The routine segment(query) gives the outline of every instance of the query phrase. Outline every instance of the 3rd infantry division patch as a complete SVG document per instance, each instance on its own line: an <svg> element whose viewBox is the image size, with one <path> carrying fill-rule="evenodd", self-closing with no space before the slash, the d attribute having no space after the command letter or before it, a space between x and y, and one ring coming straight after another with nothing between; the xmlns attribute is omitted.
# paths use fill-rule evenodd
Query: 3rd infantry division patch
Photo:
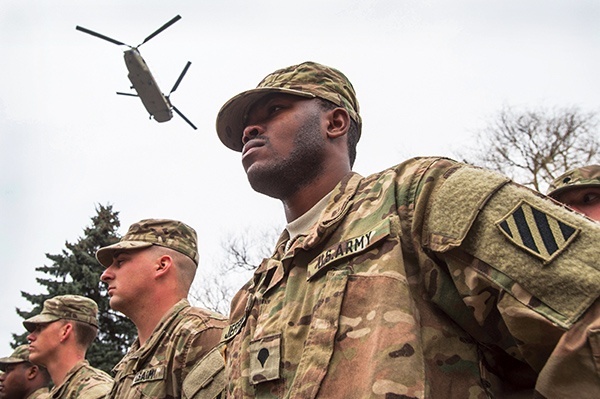
<svg viewBox="0 0 600 399"><path fill-rule="evenodd" d="M509 240L519 247L543 260L545 265L562 252L576 237L580 230L567 223L552 216L528 203L522 200L511 212L495 224Z"/></svg>

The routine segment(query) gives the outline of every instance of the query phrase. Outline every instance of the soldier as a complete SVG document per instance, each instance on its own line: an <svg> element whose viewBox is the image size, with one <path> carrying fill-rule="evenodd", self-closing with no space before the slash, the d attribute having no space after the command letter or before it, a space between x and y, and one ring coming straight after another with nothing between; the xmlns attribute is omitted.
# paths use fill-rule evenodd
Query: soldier
<svg viewBox="0 0 600 399"><path fill-rule="evenodd" d="M600 272L597 263L600 226L493 172L441 158L415 158L365 178L351 171L362 128L354 87L340 71L311 61L276 71L261 81L258 87L233 97L220 109L216 125L219 138L228 148L238 151L252 189L282 201L288 224L277 243L273 255L261 263L250 282L232 299L230 323L223 336L229 395L235 398L487 398L518 394L550 398L600 398L598 359L600 351Z"/></svg>
<svg viewBox="0 0 600 399"><path fill-rule="evenodd" d="M10 357L0 358L0 369L2 372L0 375L0 398L5 399L46 399L49 395L49 387L51 380L47 370L43 367L32 364L29 360L29 354L28 345L22 345L17 347Z"/></svg>
<svg viewBox="0 0 600 399"><path fill-rule="evenodd" d="M27 337L29 343L30 361L46 367L54 384L49 397L55 399L101 399L109 392L112 385L112 378L106 373L89 365L85 357L87 350L96 337L98 329L98 308L96 302L91 299L77 295L63 295L47 299L44 303L42 312L24 321L23 324L30 333Z"/></svg>
<svg viewBox="0 0 600 399"><path fill-rule="evenodd" d="M553 181L549 188L547 195L563 203L594 220L600 221L600 165L589 165L568 171Z"/></svg>
<svg viewBox="0 0 600 399"><path fill-rule="evenodd" d="M102 281L107 284L111 308L125 314L136 325L138 336L129 351L114 369L116 382L109 397L117 399L138 398L217 398L224 389L224 362L216 348L226 321L221 315L199 308L191 307L187 298L198 264L197 238L195 230L182 222L164 219L147 219L133 224L118 243L99 249L96 255L99 262L106 268L101 277Z"/></svg>

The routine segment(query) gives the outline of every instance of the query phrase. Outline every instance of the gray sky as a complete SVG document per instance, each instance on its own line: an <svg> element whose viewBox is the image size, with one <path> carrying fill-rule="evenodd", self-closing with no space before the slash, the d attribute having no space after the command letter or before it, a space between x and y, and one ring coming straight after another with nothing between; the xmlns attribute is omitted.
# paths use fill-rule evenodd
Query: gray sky
<svg viewBox="0 0 600 399"><path fill-rule="evenodd" d="M221 255L220 243L230 234L284 224L281 203L252 192L246 180L238 154L223 147L214 130L216 112L232 95L255 86L264 75L278 68L310 60L339 68L351 79L358 94L364 123L355 170L365 175L418 155L451 155L471 142L472 135L503 106L526 107L577 106L596 113L600 105L600 5L597 1L517 0L468 1L420 0L358 1L348 0L288 2L280 0L160 1L57 1L5 0L0 4L0 52L3 56L0 83L0 245L5 263L0 284L0 300L4 304L0 325L0 356L10 352L11 332L22 332L21 320L13 310L18 306L29 310L30 304L21 298L20 291L41 292L34 267L50 264L44 253L60 254L66 241L75 242L95 214L95 204L112 204L120 213L123 234L132 222L149 217L177 218L195 227L199 234L201 261L196 285L211 275ZM160 124L149 119L139 99L114 95L116 91L128 91L129 83L120 47L74 30L77 24L134 46L178 13L182 19L139 49L164 92L169 91L188 59L193 65L171 100L199 128L196 132L175 115L172 121Z"/></svg>

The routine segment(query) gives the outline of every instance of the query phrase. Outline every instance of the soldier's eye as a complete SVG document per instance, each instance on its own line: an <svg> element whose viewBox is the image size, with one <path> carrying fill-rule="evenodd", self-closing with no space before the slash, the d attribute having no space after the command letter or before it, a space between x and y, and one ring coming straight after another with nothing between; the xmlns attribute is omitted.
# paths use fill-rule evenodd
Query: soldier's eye
<svg viewBox="0 0 600 399"><path fill-rule="evenodd" d="M273 104L275 105L270 106L268 110L268 114L271 115L277 112L282 109L283 109L283 106L278 104Z"/></svg>
<svg viewBox="0 0 600 399"><path fill-rule="evenodd" d="M600 200L600 195L597 193L593 192L591 193L586 193L583 197L582 202L585 204L590 204Z"/></svg>

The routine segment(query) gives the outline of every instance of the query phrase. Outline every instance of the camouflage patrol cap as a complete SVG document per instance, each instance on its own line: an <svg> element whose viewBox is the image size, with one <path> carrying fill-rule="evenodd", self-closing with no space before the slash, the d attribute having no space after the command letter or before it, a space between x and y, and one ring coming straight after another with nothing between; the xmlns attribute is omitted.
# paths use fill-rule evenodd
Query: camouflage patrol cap
<svg viewBox="0 0 600 399"><path fill-rule="evenodd" d="M600 165L590 165L574 169L573 169L560 176L552 182L548 190L547 195L556 199L561 193L575 189L589 187L600 187Z"/></svg>
<svg viewBox="0 0 600 399"><path fill-rule="evenodd" d="M6 366L10 364L16 364L30 361L29 360L29 352L28 345L24 344L26 345L21 345L17 347L9 357L0 358L0 370L5 371Z"/></svg>
<svg viewBox="0 0 600 399"><path fill-rule="evenodd" d="M43 309L41 313L22 322L24 326L29 332L33 332L38 324L47 324L62 319L73 320L89 324L98 328L98 307L95 301L89 298L77 295L61 295L46 300L43 305Z"/></svg>
<svg viewBox="0 0 600 399"><path fill-rule="evenodd" d="M169 248L177 251L189 257L198 265L199 257L197 246L197 235L195 230L191 227L180 221L165 219L145 219L131 225L128 231L121 239L118 243L101 248L96 253L96 258L104 267L109 267L113 261L114 253L120 250L126 250L146 248L156 245Z"/></svg>
<svg viewBox="0 0 600 399"><path fill-rule="evenodd" d="M333 68L313 62L306 62L277 70L264 78L255 89L245 91L233 97L223 105L217 116L216 128L220 140L228 147L236 151L241 151L243 146L241 140L245 122L250 108L258 100L269 93L284 93L309 98L314 98L318 97L329 101L347 110L353 120L357 123L359 136L362 124L359 112L359 106L355 91L351 83L344 74Z"/></svg>

